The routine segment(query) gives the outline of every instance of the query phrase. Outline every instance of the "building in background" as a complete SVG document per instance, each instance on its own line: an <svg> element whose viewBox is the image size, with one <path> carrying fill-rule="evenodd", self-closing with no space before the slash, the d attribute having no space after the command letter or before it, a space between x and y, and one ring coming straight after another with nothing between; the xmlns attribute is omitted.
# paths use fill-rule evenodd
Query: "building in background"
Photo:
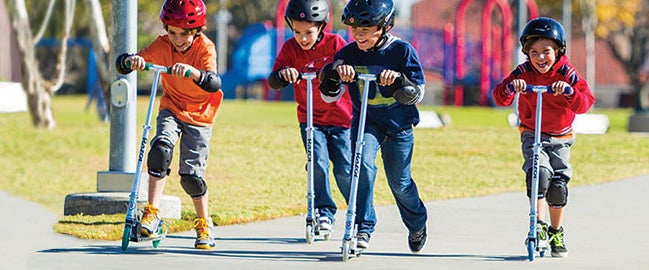
<svg viewBox="0 0 649 270"><path fill-rule="evenodd" d="M27 110L27 101L26 96L20 83L22 79L21 72L21 64L20 55L18 51L14 34L11 26L11 22L8 16L7 9L5 5L5 1L0 1L0 112L15 112Z"/></svg>
<svg viewBox="0 0 649 270"><path fill-rule="evenodd" d="M5 1L0 1L0 81L6 81L21 82L21 63L20 56L18 51L14 34L11 26L11 22L7 14L7 8L5 5Z"/></svg>

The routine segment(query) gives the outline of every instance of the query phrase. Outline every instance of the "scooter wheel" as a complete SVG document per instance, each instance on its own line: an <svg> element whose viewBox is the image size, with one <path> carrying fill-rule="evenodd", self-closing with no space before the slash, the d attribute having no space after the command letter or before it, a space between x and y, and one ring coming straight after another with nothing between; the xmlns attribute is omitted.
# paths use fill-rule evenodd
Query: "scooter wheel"
<svg viewBox="0 0 649 270"><path fill-rule="evenodd" d="M310 224L306 226L305 235L306 240L307 244L311 244L314 242L315 234L313 225Z"/></svg>
<svg viewBox="0 0 649 270"><path fill-rule="evenodd" d="M342 250L342 259L345 263L346 262L349 260L352 250L351 249L351 241L349 240L345 240L343 241Z"/></svg>
<svg viewBox="0 0 649 270"><path fill-rule="evenodd" d="M162 238L154 240L153 239L152 244L153 248L158 248L162 239ZM158 229L158 234L161 238L162 237L164 232L163 231L163 226L160 226Z"/></svg>
<svg viewBox="0 0 649 270"><path fill-rule="evenodd" d="M122 251L126 251L128 247L130 240L130 235L132 227L129 225L125 225L122 237L122 242L121 247Z"/></svg>
<svg viewBox="0 0 649 270"><path fill-rule="evenodd" d="M533 241L528 241L527 245L528 257L529 261L533 261L534 260L535 252L535 242Z"/></svg>

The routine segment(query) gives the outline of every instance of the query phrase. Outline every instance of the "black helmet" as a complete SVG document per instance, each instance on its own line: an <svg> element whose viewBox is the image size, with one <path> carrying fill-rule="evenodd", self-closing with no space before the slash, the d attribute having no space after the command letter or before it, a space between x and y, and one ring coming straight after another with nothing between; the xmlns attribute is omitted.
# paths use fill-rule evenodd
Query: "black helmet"
<svg viewBox="0 0 649 270"><path fill-rule="evenodd" d="M352 0L348 2L344 8L342 16L342 20L344 24L354 27L364 27L377 26L380 28L389 30L394 25L395 15L394 3L393 0Z"/></svg>
<svg viewBox="0 0 649 270"><path fill-rule="evenodd" d="M313 22L321 22L325 25L329 19L329 5L327 0L290 0L287 6L285 13L285 19L288 25L292 28L291 19Z"/></svg>
<svg viewBox="0 0 649 270"><path fill-rule="evenodd" d="M551 18L544 17L540 17L529 21L522 32L519 40L523 47L529 38L540 37L552 39L556 43L559 48L559 56L564 55L566 51L566 38L565 31L562 25L557 21Z"/></svg>

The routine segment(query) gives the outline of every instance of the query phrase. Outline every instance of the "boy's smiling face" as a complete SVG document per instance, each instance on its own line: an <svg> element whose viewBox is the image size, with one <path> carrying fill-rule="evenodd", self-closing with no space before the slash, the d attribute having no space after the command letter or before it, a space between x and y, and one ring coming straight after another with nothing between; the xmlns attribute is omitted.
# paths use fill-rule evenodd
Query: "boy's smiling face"
<svg viewBox="0 0 649 270"><path fill-rule="evenodd" d="M556 61L557 52L556 49L556 45L553 40L549 39L539 39L530 46L528 53L529 59L534 68L539 72L543 74L551 70L552 67Z"/></svg>
<svg viewBox="0 0 649 270"><path fill-rule="evenodd" d="M175 50L179 52L183 52L189 49L193 43L196 32L196 30L192 29L185 29L169 25L166 28L169 38L173 45Z"/></svg>
<svg viewBox="0 0 649 270"><path fill-rule="evenodd" d="M382 30L377 27L379 26L373 26L369 27L352 27L351 31L354 39L359 49L365 51L374 47L379 40L381 36Z"/></svg>

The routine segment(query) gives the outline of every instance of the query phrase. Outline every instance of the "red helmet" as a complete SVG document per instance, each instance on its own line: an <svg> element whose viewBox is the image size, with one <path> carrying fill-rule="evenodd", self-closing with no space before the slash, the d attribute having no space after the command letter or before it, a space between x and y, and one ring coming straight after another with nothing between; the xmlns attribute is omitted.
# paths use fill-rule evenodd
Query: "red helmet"
<svg viewBox="0 0 649 270"><path fill-rule="evenodd" d="M160 18L163 24L186 29L187 28L196 28L206 26L206 7L202 0L165 0L165 1L160 12Z"/></svg>

